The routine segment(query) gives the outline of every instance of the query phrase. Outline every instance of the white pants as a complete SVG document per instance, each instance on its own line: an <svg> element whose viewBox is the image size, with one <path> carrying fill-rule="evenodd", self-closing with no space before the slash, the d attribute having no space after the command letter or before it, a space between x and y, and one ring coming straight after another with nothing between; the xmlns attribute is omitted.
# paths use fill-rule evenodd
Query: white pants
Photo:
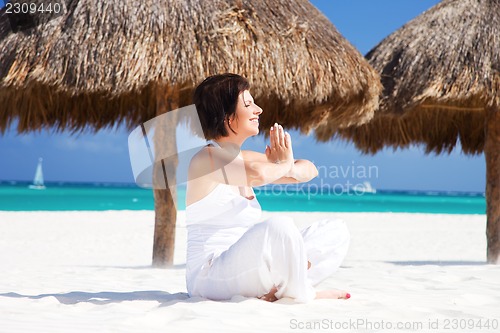
<svg viewBox="0 0 500 333"><path fill-rule="evenodd" d="M327 219L316 222L300 232L290 217L274 217L251 227L235 244L214 259L208 267L197 276L193 294L214 300L226 300L238 295L249 297L259 297L267 293L275 286L278 290L275 295L278 299L284 297L292 298L299 302L306 302L315 298L315 291L313 287L328 277L337 270L346 255L350 240L350 236L345 223L341 220L335 220ZM309 260L312 268L307 269Z"/></svg>

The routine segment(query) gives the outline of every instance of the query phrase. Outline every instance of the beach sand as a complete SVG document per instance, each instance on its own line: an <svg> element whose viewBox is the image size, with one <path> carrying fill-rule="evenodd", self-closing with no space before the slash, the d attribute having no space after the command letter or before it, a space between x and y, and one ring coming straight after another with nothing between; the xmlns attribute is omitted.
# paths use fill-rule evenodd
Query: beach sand
<svg viewBox="0 0 500 333"><path fill-rule="evenodd" d="M383 213L264 213L265 217L278 214L290 215L301 228L319 219L336 216L345 220L351 233L351 245L347 257L338 272L320 285L318 289L340 288L349 291L352 296L350 300L316 300L307 304L297 304L288 298L274 303L236 296L229 302L216 302L187 296L185 282L186 231L183 212L179 211L174 268L156 269L150 267L154 221L154 211L105 211L101 212L0 212L0 332L249 332L344 331L495 332L500 331L500 266L486 265L485 215L454 215Z"/></svg>

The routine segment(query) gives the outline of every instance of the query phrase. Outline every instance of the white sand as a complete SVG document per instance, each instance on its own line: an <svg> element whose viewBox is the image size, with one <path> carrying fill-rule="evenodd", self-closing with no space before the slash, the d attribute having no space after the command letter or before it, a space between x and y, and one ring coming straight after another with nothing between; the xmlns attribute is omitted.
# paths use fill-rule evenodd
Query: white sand
<svg viewBox="0 0 500 333"><path fill-rule="evenodd" d="M399 331L397 324L422 332L500 332L500 266L485 265L485 215L447 215L368 213L282 213L294 217L299 226L333 215L341 217L347 222L352 238L350 252L339 272L320 285L320 289L339 288L348 290L353 296L350 300L317 300L308 304L295 304L287 298L274 303L239 297L227 302L217 302L187 297L185 283L185 241L184 212L179 212L175 267L170 269L150 268L154 220L154 213L150 211L110 211L106 212L0 212L0 332L219 332L390 331Z"/></svg>

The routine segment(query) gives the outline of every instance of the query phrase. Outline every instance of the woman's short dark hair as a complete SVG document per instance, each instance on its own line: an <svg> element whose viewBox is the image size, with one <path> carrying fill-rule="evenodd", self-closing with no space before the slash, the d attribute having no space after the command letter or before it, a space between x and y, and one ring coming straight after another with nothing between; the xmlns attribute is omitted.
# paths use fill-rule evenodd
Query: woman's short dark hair
<svg viewBox="0 0 500 333"><path fill-rule="evenodd" d="M203 82L199 84L195 90L193 98L205 137L208 140L216 139L220 137L228 136L228 132L224 124L225 119L229 120L231 116L235 114L239 94L250 87L249 82L243 77L236 74L227 73L210 76L206 78ZM229 128L234 132L229 124Z"/></svg>

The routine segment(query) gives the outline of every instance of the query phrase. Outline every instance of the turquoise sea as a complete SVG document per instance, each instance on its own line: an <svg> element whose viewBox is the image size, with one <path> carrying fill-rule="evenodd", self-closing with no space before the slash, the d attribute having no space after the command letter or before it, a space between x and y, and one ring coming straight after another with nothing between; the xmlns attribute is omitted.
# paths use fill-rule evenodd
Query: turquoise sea
<svg viewBox="0 0 500 333"><path fill-rule="evenodd" d="M289 186L275 186L271 188L256 188L255 192L263 209L270 211L323 211L340 212L407 212L465 214L485 214L486 208L484 193L425 192L411 191L398 191L378 190L376 194L354 192L334 193L314 187L308 188L300 188ZM0 210L9 211L36 211L40 210L51 211L86 210L153 210L154 206L152 190L139 188L134 184L80 183L46 183L46 190L33 190L28 188L29 182L0 181ZM178 207L181 211L185 208L184 200L185 192L181 187L178 192Z"/></svg>

